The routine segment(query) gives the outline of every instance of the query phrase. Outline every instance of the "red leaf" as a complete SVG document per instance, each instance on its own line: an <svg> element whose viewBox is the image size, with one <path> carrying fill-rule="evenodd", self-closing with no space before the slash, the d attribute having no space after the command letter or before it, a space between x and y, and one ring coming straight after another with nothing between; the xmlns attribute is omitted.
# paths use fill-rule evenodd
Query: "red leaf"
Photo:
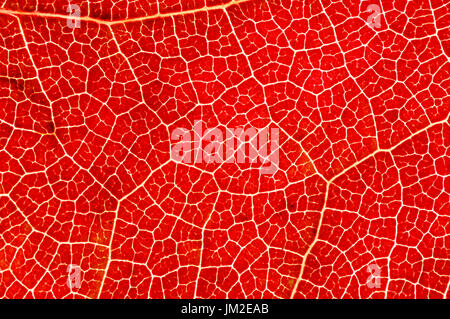
<svg viewBox="0 0 450 319"><path fill-rule="evenodd" d="M0 10L0 297L14 298L448 298L450 293L450 65L450 4L442 0L385 1L247 0L213 0L103 1L79 3L6 0ZM176 148L187 152L177 161L172 155ZM218 152L219 146L225 152L206 157L206 150ZM217 146L205 144L214 135ZM262 172L269 167L276 169L269 174ZM246 143L236 145L238 136Z"/></svg>

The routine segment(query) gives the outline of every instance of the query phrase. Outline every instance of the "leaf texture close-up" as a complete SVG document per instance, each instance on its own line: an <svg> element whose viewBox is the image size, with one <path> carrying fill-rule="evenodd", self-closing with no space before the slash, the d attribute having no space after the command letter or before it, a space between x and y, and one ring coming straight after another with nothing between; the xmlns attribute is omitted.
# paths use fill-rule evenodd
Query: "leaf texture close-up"
<svg viewBox="0 0 450 319"><path fill-rule="evenodd" d="M450 298L450 2L446 0L98 0L0 0L0 298L389 298Z"/></svg>

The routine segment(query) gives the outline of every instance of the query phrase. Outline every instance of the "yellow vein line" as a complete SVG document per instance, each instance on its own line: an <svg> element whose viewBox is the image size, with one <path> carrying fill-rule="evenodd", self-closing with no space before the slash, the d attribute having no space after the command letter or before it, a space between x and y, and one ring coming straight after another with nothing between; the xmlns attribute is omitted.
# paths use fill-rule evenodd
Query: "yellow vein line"
<svg viewBox="0 0 450 319"><path fill-rule="evenodd" d="M390 153L402 144L407 141L424 132L426 132L430 129L435 126L441 125L450 121L450 114L448 114L446 119L430 124L426 127L419 130L418 131L389 148L385 149L379 149L358 161L330 179L327 183L325 195L325 200L324 205L320 213L320 217L315 236L313 242L309 245L308 249L304 255L301 266L300 273L295 284L293 289L291 293L290 299L294 298L304 274L307 259L316 243L319 241L319 234L323 221L324 214L327 208L329 196L329 191L330 187L334 182L338 178L365 161L379 153L385 152ZM450 287L450 281L449 284Z"/></svg>
<svg viewBox="0 0 450 319"><path fill-rule="evenodd" d="M194 14L200 12L204 12L216 10L222 10L226 9L231 6L250 1L251 0L234 0L230 2L222 5L218 5L207 7L206 6L201 8L177 12L162 13L158 13L153 15L141 17L111 21L108 21L96 18L88 17L82 17L71 16L63 14L50 13L34 12L17 11L6 9L0 9L0 14L5 14L17 16L26 16L46 18L67 19L83 21L96 23L98 24L111 25L128 23L144 21L159 18L170 17L182 15Z"/></svg>

